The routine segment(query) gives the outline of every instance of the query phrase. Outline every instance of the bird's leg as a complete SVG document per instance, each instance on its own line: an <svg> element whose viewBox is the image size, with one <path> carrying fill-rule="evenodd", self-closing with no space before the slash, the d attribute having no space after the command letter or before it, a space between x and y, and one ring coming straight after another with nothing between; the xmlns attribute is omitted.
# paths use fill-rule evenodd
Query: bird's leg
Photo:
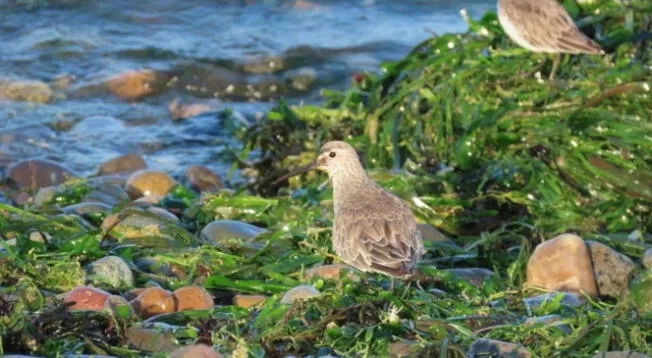
<svg viewBox="0 0 652 358"><path fill-rule="evenodd" d="M561 57L562 55L558 53L557 53L554 55L552 67L551 71L549 75L549 81L553 81L555 79L555 75L561 61Z"/></svg>

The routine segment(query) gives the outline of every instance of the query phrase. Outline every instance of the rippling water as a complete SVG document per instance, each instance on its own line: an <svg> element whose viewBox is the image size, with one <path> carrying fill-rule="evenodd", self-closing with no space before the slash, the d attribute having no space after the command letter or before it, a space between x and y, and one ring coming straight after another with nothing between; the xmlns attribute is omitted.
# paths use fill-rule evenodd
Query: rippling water
<svg viewBox="0 0 652 358"><path fill-rule="evenodd" d="M458 12L464 7L473 18L495 8L495 0L465 0L461 1L411 0L274 1L172 0L140 1L24 0L0 1L0 80L35 80L51 84L55 90L52 99L45 104L0 99L0 167L23 158L38 157L62 162L81 175L93 174L101 162L121 154L136 152L143 154L150 166L178 174L191 164L202 164L224 175L230 164L220 154L229 139L223 123L213 111L181 122L172 120L167 105L176 98L182 103L202 102L214 109L232 108L251 122L281 96L293 101L317 101L320 88L346 88L353 73L365 70L375 72L381 62L401 58L413 46L435 33L463 31L467 28ZM135 101L122 99L106 91L107 79L133 69L151 69L173 83L154 95Z"/></svg>

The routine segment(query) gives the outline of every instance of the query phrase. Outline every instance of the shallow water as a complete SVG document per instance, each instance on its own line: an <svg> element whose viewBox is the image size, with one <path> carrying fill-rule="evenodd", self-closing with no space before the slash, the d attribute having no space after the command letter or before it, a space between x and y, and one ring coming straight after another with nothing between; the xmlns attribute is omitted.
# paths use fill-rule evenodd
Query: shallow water
<svg viewBox="0 0 652 358"><path fill-rule="evenodd" d="M377 71L381 62L401 58L415 45L435 33L464 31L466 26L458 12L465 7L471 17L477 17L496 6L491 0L444 1L428 0L392 1L386 0L338 1L182 1L174 0L138 1L124 0L97 2L74 0L0 1L0 78L35 80L51 83L62 77L70 79L70 84L56 93L48 104L0 100L0 167L23 158L38 157L62 162L82 176L94 173L101 162L121 154L136 152L143 154L150 166L178 174L191 164L203 164L225 176L231 163L221 154L230 141L226 125L213 111L184 121L172 121L167 105L176 98L183 103L206 101L218 92L221 99L210 101L210 107L218 111L227 107L239 112L244 120L253 121L281 96L292 101L318 102L320 88L344 88L350 84L352 75L361 71ZM106 79L130 69L152 69L178 80L176 85L137 102L121 99L104 90ZM227 93L232 84L251 90Z"/></svg>

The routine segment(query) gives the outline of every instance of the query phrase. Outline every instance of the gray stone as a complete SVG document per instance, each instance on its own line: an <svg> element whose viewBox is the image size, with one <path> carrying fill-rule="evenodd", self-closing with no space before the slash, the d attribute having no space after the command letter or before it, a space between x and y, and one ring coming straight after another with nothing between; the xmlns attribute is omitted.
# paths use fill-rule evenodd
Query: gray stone
<svg viewBox="0 0 652 358"><path fill-rule="evenodd" d="M97 202L85 202L81 203L67 206L61 209L64 213L69 214L74 214L81 215L97 213L106 213L111 211L112 207L106 204Z"/></svg>
<svg viewBox="0 0 652 358"><path fill-rule="evenodd" d="M627 293L628 289L629 283L637 267L631 259L611 248L601 243L593 241L587 241L587 243L593 264L594 273L596 280L599 294L603 296L618 297Z"/></svg>
<svg viewBox="0 0 652 358"><path fill-rule="evenodd" d="M643 266L647 269L652 269L652 247L646 250L643 257Z"/></svg>
<svg viewBox="0 0 652 358"><path fill-rule="evenodd" d="M489 357L496 358L531 358L531 353L526 348L519 344L512 343L488 339L479 339L472 343L467 354L469 358L485 358Z"/></svg>
<svg viewBox="0 0 652 358"><path fill-rule="evenodd" d="M299 300L305 300L319 295L321 293L317 289L312 286L308 285L299 285L287 291L284 295L281 300L282 303L286 303L290 304Z"/></svg>
<svg viewBox="0 0 652 358"><path fill-rule="evenodd" d="M201 231L201 235L202 239L212 242L218 245L228 246L227 241L230 239L237 239L250 240L265 232L265 229L243 222L232 220L215 220L204 227Z"/></svg>
<svg viewBox="0 0 652 358"><path fill-rule="evenodd" d="M163 330L152 328L145 328L134 326L127 329L125 335L127 339L127 344L132 348L144 351L158 353L170 353L179 347L173 332L167 330Z"/></svg>
<svg viewBox="0 0 652 358"><path fill-rule="evenodd" d="M564 318L564 317L560 315L556 315L552 314L553 315L548 315L537 317L532 317L526 320L525 324L529 326L538 324L542 324L546 327L554 327L560 330L565 334L569 334L572 333L572 329L568 324L561 322Z"/></svg>
<svg viewBox="0 0 652 358"><path fill-rule="evenodd" d="M543 303L554 300L558 295L564 295L559 303L563 306L574 307L578 307L584 304L584 301L576 296L570 293L564 292L559 293L547 293L531 297L525 298L523 300L524 305L530 310L534 310L540 307Z"/></svg>
<svg viewBox="0 0 652 358"><path fill-rule="evenodd" d="M650 357L644 354L639 353L631 351L609 351L611 352L606 352L598 353L593 356L593 358L650 358Z"/></svg>
<svg viewBox="0 0 652 358"><path fill-rule="evenodd" d="M98 287L109 289L116 289L118 290L132 288L134 285L134 278L133 273L126 262L121 258L117 256L107 256L88 265L88 278L92 283Z"/></svg>
<svg viewBox="0 0 652 358"><path fill-rule="evenodd" d="M106 217L101 226L103 234L107 235L111 241L121 244L135 244L142 247L155 248L184 248L196 243L195 238L188 231L181 227L175 222L161 218L155 214L142 209L134 208L127 208L118 213L112 214Z"/></svg>
<svg viewBox="0 0 652 358"><path fill-rule="evenodd" d="M467 281L473 285L477 287L481 287L486 279L492 275L493 275L493 271L483 268L461 268L457 269L446 269L442 271L452 274L459 278Z"/></svg>
<svg viewBox="0 0 652 358"><path fill-rule="evenodd" d="M53 199L58 192L59 188L52 186L48 187L40 188L32 198L32 202L38 207L42 206Z"/></svg>

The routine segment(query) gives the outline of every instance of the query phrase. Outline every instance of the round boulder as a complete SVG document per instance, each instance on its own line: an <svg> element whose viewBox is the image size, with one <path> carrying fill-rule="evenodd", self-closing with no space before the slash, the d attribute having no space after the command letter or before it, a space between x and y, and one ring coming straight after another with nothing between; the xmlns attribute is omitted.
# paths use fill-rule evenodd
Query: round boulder
<svg viewBox="0 0 652 358"><path fill-rule="evenodd" d="M209 169L205 167L196 165L188 168L185 173L186 178L192 189L201 192L209 192L207 193L215 192L224 187L224 186L219 176Z"/></svg>
<svg viewBox="0 0 652 358"><path fill-rule="evenodd" d="M584 292L592 296L596 296L598 292L590 254L586 244L579 236L572 234L562 234L537 246L527 264L527 286L538 287L554 291L566 291L575 293Z"/></svg>
<svg viewBox="0 0 652 358"><path fill-rule="evenodd" d="M145 196L165 196L177 183L172 177L163 171L147 170L141 170L132 174L127 181L126 186L126 190L132 199L136 199Z"/></svg>
<svg viewBox="0 0 652 358"><path fill-rule="evenodd" d="M131 288L134 286L134 277L132 271L124 260L117 256L107 256L88 265L88 278L94 285L110 289L119 290Z"/></svg>
<svg viewBox="0 0 652 358"><path fill-rule="evenodd" d="M173 292L173 297L176 301L177 305L177 311L193 310L208 309L213 308L214 304L213 297L202 287L193 285L179 288Z"/></svg>
<svg viewBox="0 0 652 358"><path fill-rule="evenodd" d="M113 174L132 173L139 170L146 169L147 165L145 161L141 155L132 153L120 156L112 159L101 164L97 175L108 175Z"/></svg>
<svg viewBox="0 0 652 358"><path fill-rule="evenodd" d="M51 186L56 186L76 177L73 172L61 165L51 161L38 159L30 159L21 161L11 166L7 171L7 176L11 182L15 184L18 188L36 189Z"/></svg>
<svg viewBox="0 0 652 358"><path fill-rule="evenodd" d="M293 288L287 291L284 295L281 300L282 303L286 303L290 304L300 300L306 300L319 295L321 293L317 289L312 286L308 285L301 285Z"/></svg>
<svg viewBox="0 0 652 358"><path fill-rule="evenodd" d="M98 311L103 309L106 301L112 294L96 288L84 286L80 286L73 289L63 295L63 301L75 303L68 308L71 310L93 310Z"/></svg>
<svg viewBox="0 0 652 358"><path fill-rule="evenodd" d="M131 307L143 318L148 318L156 315L174 312L176 311L176 307L174 299L171 293L164 289L156 287L152 287L145 290L132 301L130 303Z"/></svg>
<svg viewBox="0 0 652 358"><path fill-rule="evenodd" d="M587 243L592 260L594 273L596 280L599 294L603 296L619 297L623 294L627 293L629 283L637 267L630 258L601 243L593 241L587 241Z"/></svg>

